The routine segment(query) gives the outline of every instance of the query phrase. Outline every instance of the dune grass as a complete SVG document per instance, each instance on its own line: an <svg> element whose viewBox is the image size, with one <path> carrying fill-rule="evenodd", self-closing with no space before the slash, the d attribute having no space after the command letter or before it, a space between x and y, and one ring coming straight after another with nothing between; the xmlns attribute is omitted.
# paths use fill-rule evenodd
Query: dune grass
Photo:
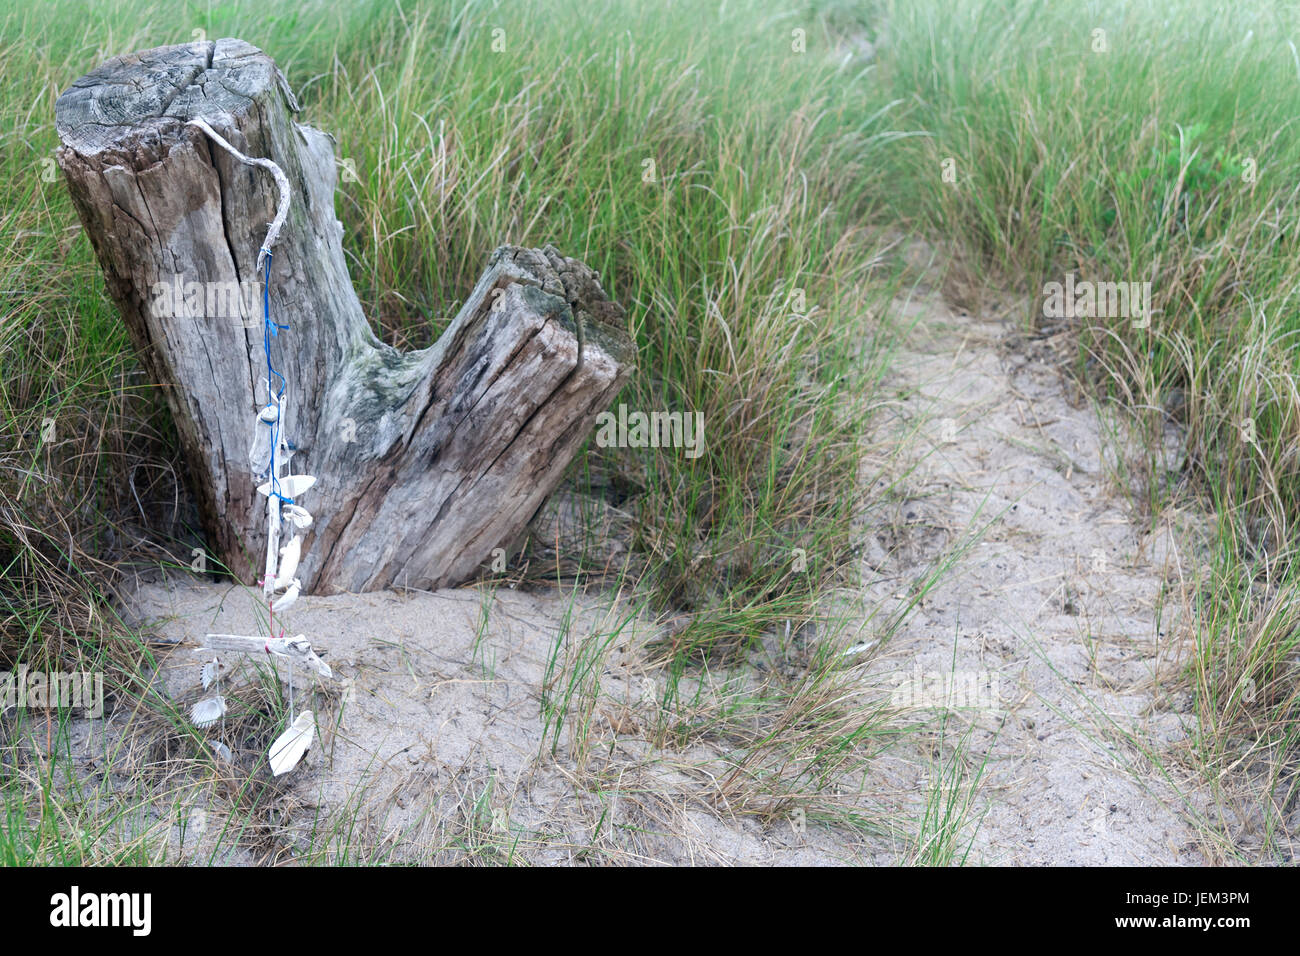
<svg viewBox="0 0 1300 956"><path fill-rule="evenodd" d="M188 564L183 465L173 454L155 390L140 376L51 157L53 102L59 90L108 55L204 35L254 37L288 73L309 121L337 135L341 177L337 204L354 281L376 329L388 342L412 348L431 344L467 293L495 245L553 243L599 270L611 296L627 306L639 350L637 374L620 399L634 409L701 412L705 423L705 453L690 459L679 449L585 449L572 472L575 484L616 481L636 519L634 547L650 557L644 576L662 605L726 611L749 638L788 614L790 595L810 595L847 561L864 387L855 356L862 330L852 319L880 289L862 281L877 260L861 226L882 189L876 156L898 137L863 76L847 75L826 57L793 52L788 17L763 16L759 5L685 11L609 4L595 13L559 4L361 4L344 9L240 2L209 9L136 2L4 9L3 149L5 318L0 334L6 507L0 551L31 577L35 555L81 568L125 536L111 530L125 520L173 532L173 560ZM19 541L27 515L34 537Z"/></svg>
<svg viewBox="0 0 1300 956"><path fill-rule="evenodd" d="M54 100L67 85L111 55L199 38L242 36L266 50L286 72L309 122L337 136L340 179L336 203L353 281L378 335L401 348L430 345L459 306L497 244L553 245L597 268L610 296L626 306L638 350L637 372L619 399L633 409L701 412L705 422L704 454L690 459L679 449L583 449L569 475L573 488L608 496L633 517L630 549L642 557L630 582L652 611L689 611L689 623L665 649L674 688L683 673L714 653L755 647L761 636L816 615L818 593L850 563L861 442L876 374L869 334L892 290L877 238L865 228L885 192L880 155L906 133L893 125L890 102L876 102L869 70L827 56L832 18L768 12L761 3L577 7L545 0L516 4L234 2L211 7L137 0L91 5L59 1L38 9L0 2L0 276L0 566L5 569L0 659L11 661L41 645L56 660L107 645L130 683L146 665L140 644L111 619L107 600L123 562L137 560L185 567L200 539L166 407L136 360L52 159ZM807 29L809 50L795 48L794 28Z"/></svg>
<svg viewBox="0 0 1300 956"><path fill-rule="evenodd" d="M1151 283L1153 313L1147 322L1124 315L1076 320L1080 376L1126 409L1147 451L1125 488L1148 518L1189 493L1217 516L1206 582L1193 601L1195 650L1187 677L1197 693L1201 754L1213 780L1227 767L1264 767L1266 816L1274 823L1296 797L1292 764L1297 723L1296 630L1290 603L1296 587L1296 523L1300 513L1300 393L1296 385L1300 236L1296 231L1300 151L1295 132L1300 109L1300 64L1295 7L1283 3L1103 2L919 2L887 4L888 44L879 69L903 123L926 132L890 151L890 174L909 185L894 191L896 214L952 241L965 254L968 279L1020 290L1030 304L1025 322L1038 325L1045 284L1072 272L1078 280ZM1171 458L1164 436L1170 424L1185 431L1186 459Z"/></svg>
<svg viewBox="0 0 1300 956"><path fill-rule="evenodd" d="M103 639L101 590L122 558L141 553L185 565L192 541L182 469L154 383L143 379L53 166L53 102L63 87L110 55L162 44L236 34L259 44L285 69L310 122L337 135L341 178L337 203L353 280L378 334L403 348L429 345L460 304L496 244L555 245L598 269L611 296L626 306L641 358L621 401L634 408L704 412L706 453L585 447L569 479L580 490L619 489L619 506L633 513L639 580L656 606L693 612L671 647L674 673L714 648L736 648L807 614L850 558L861 442L879 363L861 349L892 288L881 268L881 226L910 228L947 241L959 284L1014 289L1026 298L1026 325L1040 325L1044 284L1063 279L1151 283L1154 315L1075 320L1078 376L1129 413L1146 453L1123 477L1139 513L1150 517L1190 496L1217 514L1203 581L1191 595L1193 655L1184 676L1198 703L1197 757L1212 779L1247 765L1259 781L1272 828L1294 802L1296 528L1300 515L1300 390L1296 386L1300 69L1296 11L1283 2L874 0L818 0L775 11L762 4L362 3L346 7L275 0L188 6L133 0L87 5L61 0L36 8L0 1L0 466L0 632L9 656L36 643L63 653ZM1186 456L1168 455L1169 426L1185 433Z"/></svg>

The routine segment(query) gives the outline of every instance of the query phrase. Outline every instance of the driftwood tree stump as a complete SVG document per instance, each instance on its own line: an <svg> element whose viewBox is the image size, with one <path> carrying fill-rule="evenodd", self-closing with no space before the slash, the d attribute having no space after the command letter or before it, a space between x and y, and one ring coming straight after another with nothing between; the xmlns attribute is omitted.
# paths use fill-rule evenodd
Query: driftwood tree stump
<svg viewBox="0 0 1300 956"><path fill-rule="evenodd" d="M73 84L57 101L58 161L124 321L156 381L165 383L206 532L217 555L247 583L256 578L266 540L265 503L247 461L257 412L266 400L260 281L254 263L279 197L267 172L241 164L185 121L201 118L242 153L271 159L285 171L293 190L289 218L273 251L271 320L292 326L273 340L276 366L293 385L284 428L296 447L292 471L319 477L303 502L316 517L298 572L305 592L361 591L393 585L427 588L456 584L475 575L496 549L517 540L630 372L634 354L620 307L607 299L593 270L553 249L499 248L459 313L432 348L405 353L379 342L363 315L349 278L334 210L335 162L332 137L293 120L298 104L272 59L242 40L221 40L166 47L115 58Z"/></svg>

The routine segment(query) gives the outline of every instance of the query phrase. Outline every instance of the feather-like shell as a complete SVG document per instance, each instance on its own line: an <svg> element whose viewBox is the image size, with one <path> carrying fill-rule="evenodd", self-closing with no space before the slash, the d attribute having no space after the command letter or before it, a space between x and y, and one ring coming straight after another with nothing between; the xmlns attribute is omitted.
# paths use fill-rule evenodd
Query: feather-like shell
<svg viewBox="0 0 1300 956"><path fill-rule="evenodd" d="M294 576L300 560L302 541L301 536L295 535L280 551L280 566L276 573L275 586L278 589L289 586L294 580Z"/></svg>
<svg viewBox="0 0 1300 956"><path fill-rule="evenodd" d="M272 613L279 613L287 609L295 603L299 596L301 586L299 579L294 579L284 594L272 604Z"/></svg>
<svg viewBox="0 0 1300 956"><path fill-rule="evenodd" d="M274 776L279 776L294 769L309 749L314 739L315 724L312 712L308 710L300 713L293 723L271 746L268 756L269 762Z"/></svg>

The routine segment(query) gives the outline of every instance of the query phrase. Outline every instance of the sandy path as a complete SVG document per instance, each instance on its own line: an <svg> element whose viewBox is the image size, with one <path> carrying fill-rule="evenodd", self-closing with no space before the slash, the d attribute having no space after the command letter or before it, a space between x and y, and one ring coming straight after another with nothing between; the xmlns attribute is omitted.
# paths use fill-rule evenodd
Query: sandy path
<svg viewBox="0 0 1300 956"><path fill-rule="evenodd" d="M921 319L893 364L887 392L898 400L880 419L883 436L913 437L914 453L880 465L885 475L868 516L864 599L878 633L891 611L905 606L938 560L952 563L880 650L865 679L878 681L889 668L893 699L905 705L925 705L950 694L961 716L945 732L949 746L968 728L967 780L988 760L967 821L980 824L971 862L1030 864L1162 864L1203 862L1186 810L1203 804L1186 778L1172 784L1142 750L1169 766L1159 751L1185 736L1189 716L1152 702L1164 696L1153 679L1173 657L1173 598L1160 614L1164 583L1175 581L1178 558L1167 532L1149 536L1136 527L1103 466L1103 443L1096 412L1085 403L1072 403L1052 360L1032 358L1036 345L1004 323L979 321L933 298L904 307Z"/></svg>

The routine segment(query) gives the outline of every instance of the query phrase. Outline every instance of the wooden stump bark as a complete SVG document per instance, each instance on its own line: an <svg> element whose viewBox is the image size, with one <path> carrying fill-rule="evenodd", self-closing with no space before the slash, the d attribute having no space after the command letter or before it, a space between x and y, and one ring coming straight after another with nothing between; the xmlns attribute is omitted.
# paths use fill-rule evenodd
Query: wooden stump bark
<svg viewBox="0 0 1300 956"><path fill-rule="evenodd" d="M291 385L285 428L296 447L292 471L319 478L302 502L316 516L298 569L304 592L363 591L394 585L431 589L471 579L497 548L517 540L630 372L635 353L619 307L606 297L593 270L553 249L497 249L464 306L432 348L404 353L378 341L363 315L349 278L334 210L335 160L331 136L293 120L298 105L282 74L265 54L241 40L225 39L155 49L112 59L65 90L56 105L60 165L123 319L155 380L165 384L209 542L222 561L246 583L256 579L266 541L265 502L248 462L257 411L267 400L260 279L254 263L279 197L268 173L240 163L185 122L199 117L245 155L270 158L285 171L293 192L288 221L272 251L271 320L291 327L271 340L276 367Z"/></svg>

